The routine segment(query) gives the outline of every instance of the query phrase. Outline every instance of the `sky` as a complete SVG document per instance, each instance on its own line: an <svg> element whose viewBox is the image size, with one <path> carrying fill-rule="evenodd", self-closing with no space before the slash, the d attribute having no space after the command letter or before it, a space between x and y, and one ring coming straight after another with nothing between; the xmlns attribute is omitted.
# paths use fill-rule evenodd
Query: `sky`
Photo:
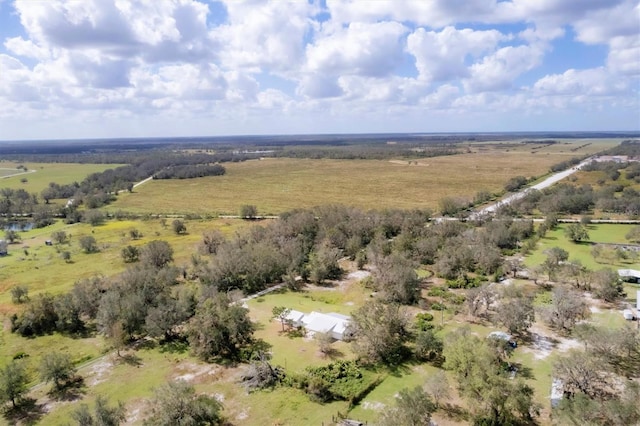
<svg viewBox="0 0 640 426"><path fill-rule="evenodd" d="M185 0L0 0L0 140L343 133L393 133L640 130L640 0L631 0Z"/></svg>

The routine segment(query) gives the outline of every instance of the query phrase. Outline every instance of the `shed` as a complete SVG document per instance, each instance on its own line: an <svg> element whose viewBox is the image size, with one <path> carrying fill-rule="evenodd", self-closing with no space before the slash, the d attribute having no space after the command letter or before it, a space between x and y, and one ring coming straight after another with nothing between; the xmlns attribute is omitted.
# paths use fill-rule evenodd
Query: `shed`
<svg viewBox="0 0 640 426"><path fill-rule="evenodd" d="M638 283L640 282L640 271L632 269L618 269L618 274L623 280Z"/></svg>
<svg viewBox="0 0 640 426"><path fill-rule="evenodd" d="M632 310L630 309L626 309L624 310L623 311L623 316L625 320L634 320L635 318L635 316Z"/></svg>
<svg viewBox="0 0 640 426"><path fill-rule="evenodd" d="M564 384L562 380L555 378L552 380L551 395L550 394L551 407L553 408L557 407L560 403L564 396Z"/></svg>

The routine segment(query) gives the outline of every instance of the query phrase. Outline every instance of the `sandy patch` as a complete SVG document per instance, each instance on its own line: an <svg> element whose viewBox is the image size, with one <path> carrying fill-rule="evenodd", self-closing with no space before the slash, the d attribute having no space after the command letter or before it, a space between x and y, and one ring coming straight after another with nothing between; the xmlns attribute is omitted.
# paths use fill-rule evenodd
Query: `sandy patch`
<svg viewBox="0 0 640 426"><path fill-rule="evenodd" d="M200 382L208 378L214 377L218 376L219 367L214 365L202 365L191 362L186 362L176 366L174 380L181 380L192 383L196 382Z"/></svg>
<svg viewBox="0 0 640 426"><path fill-rule="evenodd" d="M106 380L106 378L113 367L113 362L107 358L105 358L90 366L88 374L86 374L85 379L89 386L94 386Z"/></svg>
<svg viewBox="0 0 640 426"><path fill-rule="evenodd" d="M366 401L362 403L363 410L364 409L378 411L384 410L385 406L386 405L380 402L372 402Z"/></svg>
<svg viewBox="0 0 640 426"><path fill-rule="evenodd" d="M347 279L352 280L360 280L367 277L371 275L372 274L368 271L364 270L359 270L352 272L347 275Z"/></svg>

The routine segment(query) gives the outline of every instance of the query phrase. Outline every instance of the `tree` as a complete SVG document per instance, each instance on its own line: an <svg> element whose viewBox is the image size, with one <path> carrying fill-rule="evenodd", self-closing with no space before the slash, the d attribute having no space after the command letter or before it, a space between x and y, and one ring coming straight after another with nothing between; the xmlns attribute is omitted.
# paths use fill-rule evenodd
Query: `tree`
<svg viewBox="0 0 640 426"><path fill-rule="evenodd" d="M172 222L172 227L175 234L180 235L184 234L188 231L187 230L186 226L182 220L176 219Z"/></svg>
<svg viewBox="0 0 640 426"><path fill-rule="evenodd" d="M444 367L453 371L456 377L461 395L466 398L475 411L474 418L475 424L530 424L538 411L533 398L533 389L521 380L511 380L508 375L496 351L489 346L487 339L481 339L470 334L469 329L460 329L450 334L444 348L445 363Z"/></svg>
<svg viewBox="0 0 640 426"><path fill-rule="evenodd" d="M318 344L319 349L322 354L326 356L332 354L333 350L332 344L334 340L330 333L325 333L319 332L314 334L314 339Z"/></svg>
<svg viewBox="0 0 640 426"><path fill-rule="evenodd" d="M181 380L173 382L169 382L159 388L155 389L152 401L152 407L150 416L145 420L144 424L151 426L194 426L217 425L222 424L223 420L221 416L222 406L215 398L208 395L196 395L194 387L186 382Z"/></svg>
<svg viewBox="0 0 640 426"><path fill-rule="evenodd" d="M24 285L17 285L13 287L12 287L10 291L11 292L12 302L16 304L19 304L28 301L29 297L28 296L28 287Z"/></svg>
<svg viewBox="0 0 640 426"><path fill-rule="evenodd" d="M121 250L121 255L125 263L130 263L137 262L139 258L140 252L138 248L134 246L129 245L125 247Z"/></svg>
<svg viewBox="0 0 640 426"><path fill-rule="evenodd" d="M450 385L446 375L443 370L439 370L431 375L426 379L425 386L426 391L433 397L436 407L439 407L439 401L450 398Z"/></svg>
<svg viewBox="0 0 640 426"><path fill-rule="evenodd" d="M625 236L625 238L631 242L640 243L640 226L634 226Z"/></svg>
<svg viewBox="0 0 640 426"><path fill-rule="evenodd" d="M535 321L535 313L533 303L533 297L524 294L520 291L511 297L506 297L502 299L497 309L495 318L497 323L502 324L511 334L524 335Z"/></svg>
<svg viewBox="0 0 640 426"><path fill-rule="evenodd" d="M39 371L41 380L48 382L53 382L56 390L62 390L66 384L75 375L75 369L72 363L70 355L57 352L49 352L43 356L40 364Z"/></svg>
<svg viewBox="0 0 640 426"><path fill-rule="evenodd" d="M571 330L578 320L585 318L589 315L589 309L587 304L579 292L563 286L556 286L552 292L552 301L550 306L543 309L543 319L552 327L566 332Z"/></svg>
<svg viewBox="0 0 640 426"><path fill-rule="evenodd" d="M418 359L427 360L431 360L440 356L443 349L443 344L442 339L437 336L431 328L426 330L422 330L417 333L415 340L414 354Z"/></svg>
<svg viewBox="0 0 640 426"><path fill-rule="evenodd" d="M257 215L257 207L254 205L242 205L240 208L240 217L244 219L252 219L256 217Z"/></svg>
<svg viewBox="0 0 640 426"><path fill-rule="evenodd" d="M129 235L133 240L137 240L141 238L142 238L142 234L138 229L134 228L129 230Z"/></svg>
<svg viewBox="0 0 640 426"><path fill-rule="evenodd" d="M64 244L68 242L68 236L66 232L62 230L58 230L60 231L56 231L51 234L51 238L55 244Z"/></svg>
<svg viewBox="0 0 640 426"><path fill-rule="evenodd" d="M79 239L79 243L82 250L86 253L93 253L98 252L98 247L96 239L92 236L84 236Z"/></svg>
<svg viewBox="0 0 640 426"><path fill-rule="evenodd" d="M387 302L395 302L410 305L418 301L420 294L420 280L411 261L402 256L393 254L390 256L378 256L375 262L375 268L373 274L373 283L376 290L382 293L383 299Z"/></svg>
<svg viewBox="0 0 640 426"><path fill-rule="evenodd" d="M364 359L374 363L379 362L387 364L398 364L406 355L406 349L404 343L408 340L409 334L407 327L408 323L407 313L397 304L384 304L378 301L369 301L353 313L348 332L353 338L354 352Z"/></svg>
<svg viewBox="0 0 640 426"><path fill-rule="evenodd" d="M235 360L239 358L241 349L251 343L255 326L248 317L248 310L234 303L230 303L228 296L224 294L216 294L200 303L187 328L188 337L191 348L195 355L204 360L211 360L217 358L225 358Z"/></svg>
<svg viewBox="0 0 640 426"><path fill-rule="evenodd" d="M77 422L78 426L117 426L126 420L126 412L124 404L120 402L114 407L110 407L107 399L99 395L96 398L93 414L91 413L87 404L81 404L79 408L72 413L71 417Z"/></svg>
<svg viewBox="0 0 640 426"><path fill-rule="evenodd" d="M599 298L607 302L614 302L620 299L624 294L624 286L617 273L610 269L600 269L602 270L595 271L591 273L591 284L594 290L594 295Z"/></svg>
<svg viewBox="0 0 640 426"><path fill-rule="evenodd" d="M63 260L67 263L70 263L71 261L72 256L70 251L63 251L61 255Z"/></svg>
<svg viewBox="0 0 640 426"><path fill-rule="evenodd" d="M84 221L88 223L93 226L98 226L104 223L105 219L105 214L101 211L96 209L92 209L84 212L83 217Z"/></svg>
<svg viewBox="0 0 640 426"><path fill-rule="evenodd" d="M577 223L570 223L565 229L565 234L571 241L575 243L589 239L588 231L585 225Z"/></svg>
<svg viewBox="0 0 640 426"><path fill-rule="evenodd" d="M282 330L284 333L285 329L286 319L289 314L292 310L283 306L275 306L272 310L273 319L274 318L276 318L280 320L282 326Z"/></svg>
<svg viewBox="0 0 640 426"><path fill-rule="evenodd" d="M167 241L155 240L150 242L141 249L140 254L140 259L142 263L153 267L159 269L173 261L173 250Z"/></svg>
<svg viewBox="0 0 640 426"><path fill-rule="evenodd" d="M419 386L411 390L407 388L400 390L394 407L386 409L382 414L377 424L380 426L421 426L431 424L431 415L436 410L436 406L426 392Z"/></svg>
<svg viewBox="0 0 640 426"><path fill-rule="evenodd" d="M14 230L6 230L4 236L7 241L12 244L20 240L21 239L19 233Z"/></svg>
<svg viewBox="0 0 640 426"><path fill-rule="evenodd" d="M319 284L323 283L327 279L334 279L339 277L342 272L338 264L338 261L341 255L341 251L337 248L331 247L329 243L325 241L315 250L310 253L308 264L309 279L314 283Z"/></svg>
<svg viewBox="0 0 640 426"><path fill-rule="evenodd" d="M13 407L16 408L22 396L27 390L27 386L29 379L24 364L19 360L13 360L0 370L0 397L5 401L11 401Z"/></svg>

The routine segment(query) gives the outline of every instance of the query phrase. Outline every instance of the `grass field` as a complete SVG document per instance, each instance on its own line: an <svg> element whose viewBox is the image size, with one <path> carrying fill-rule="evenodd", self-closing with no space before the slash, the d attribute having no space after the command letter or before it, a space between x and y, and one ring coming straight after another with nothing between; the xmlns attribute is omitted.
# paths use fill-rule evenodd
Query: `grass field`
<svg viewBox="0 0 640 426"><path fill-rule="evenodd" d="M75 182L80 182L88 175L92 173L99 172L120 166L116 164L89 164L67 163L21 163L29 169L35 171L1 179L3 175L10 174L9 171L0 170L0 188L23 189L30 193L39 193L52 182L60 184L69 184ZM11 163L2 161L0 164L0 168L12 169L14 173L20 171L15 168L19 163ZM24 178L28 179L26 183L20 181Z"/></svg>
<svg viewBox="0 0 640 426"><path fill-rule="evenodd" d="M448 196L461 196L470 199L480 190L499 192L510 178L517 175L532 177L546 174L550 166L574 156L564 152L546 155L490 150L491 151L415 160L407 161L275 159L255 160L225 164L227 172L224 176L195 179L186 181L178 180L153 181L139 187L131 194L122 194L110 208L142 213L158 213L236 214L243 204L256 205L260 214L276 214L297 208L307 208L322 204L339 203L367 209L399 208L403 209L422 208L437 209L439 200Z"/></svg>
<svg viewBox="0 0 640 426"><path fill-rule="evenodd" d="M591 253L592 243L625 243L626 239L624 237L634 225L612 224L592 224L588 226L589 237L589 241L577 244L570 241L564 234L564 230L567 225L560 224L555 230L548 232L538 243L536 250L525 258L525 265L532 267L541 264L546 258L545 251L553 247L559 247L570 253L569 260L579 260L583 266L593 270L609 267L616 269L623 268L640 269L640 261L620 260L613 258L606 258L602 256L596 260Z"/></svg>

